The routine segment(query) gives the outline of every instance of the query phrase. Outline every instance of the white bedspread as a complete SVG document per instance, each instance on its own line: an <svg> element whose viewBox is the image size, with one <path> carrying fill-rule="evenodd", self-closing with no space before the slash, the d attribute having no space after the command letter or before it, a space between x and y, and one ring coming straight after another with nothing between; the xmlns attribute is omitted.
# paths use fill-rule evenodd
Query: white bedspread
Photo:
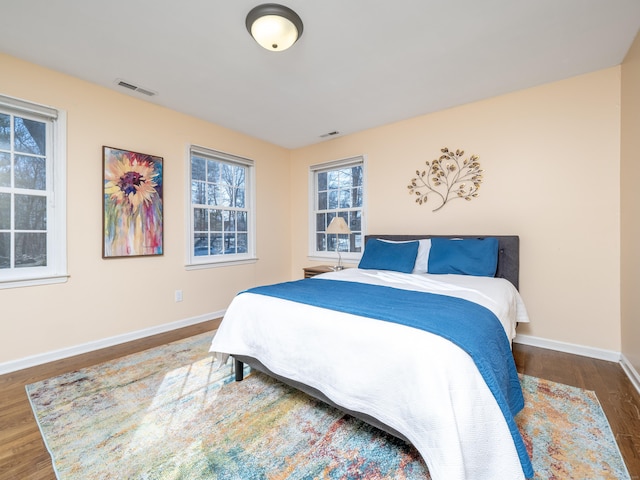
<svg viewBox="0 0 640 480"><path fill-rule="evenodd" d="M212 342L211 351L255 357L275 373L314 387L345 408L371 415L406 436L424 457L433 480L500 480L523 479L524 475L506 422L490 391L469 355L447 340L430 333L390 322L380 321L245 292L233 300ZM510 340L515 336L515 323L529 321L518 291L506 280L452 275L420 275L368 270L348 269L319 276L309 281L320 281L324 278L372 283L462 297L480 304L494 312L504 326Z"/></svg>

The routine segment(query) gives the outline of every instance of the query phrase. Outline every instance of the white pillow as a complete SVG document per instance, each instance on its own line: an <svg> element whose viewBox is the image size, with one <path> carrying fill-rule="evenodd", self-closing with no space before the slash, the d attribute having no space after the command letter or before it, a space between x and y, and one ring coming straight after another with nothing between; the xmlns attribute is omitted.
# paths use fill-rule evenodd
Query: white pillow
<svg viewBox="0 0 640 480"><path fill-rule="evenodd" d="M431 246L431 239L419 239L419 244L418 251L416 259L412 273L428 273L428 266L429 254ZM381 239L378 240L390 243L405 243L410 242L415 240L400 241L396 241Z"/></svg>

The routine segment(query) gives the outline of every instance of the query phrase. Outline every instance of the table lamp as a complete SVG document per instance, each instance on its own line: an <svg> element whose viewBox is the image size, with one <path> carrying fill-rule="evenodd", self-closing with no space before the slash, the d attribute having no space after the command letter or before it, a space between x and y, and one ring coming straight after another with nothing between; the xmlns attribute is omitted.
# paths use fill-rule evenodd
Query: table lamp
<svg viewBox="0 0 640 480"><path fill-rule="evenodd" d="M351 231L343 217L335 216L331 221L326 231L327 234L336 234L336 252L338 255L338 264L332 268L336 271L342 270L343 268L341 261L341 255L339 249L339 244L337 235L344 234L351 234Z"/></svg>

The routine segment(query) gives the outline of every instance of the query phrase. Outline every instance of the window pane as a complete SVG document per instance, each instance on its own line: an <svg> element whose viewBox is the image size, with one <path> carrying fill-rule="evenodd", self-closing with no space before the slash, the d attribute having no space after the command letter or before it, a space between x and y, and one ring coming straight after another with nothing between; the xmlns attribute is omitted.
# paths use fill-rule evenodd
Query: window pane
<svg viewBox="0 0 640 480"><path fill-rule="evenodd" d="M206 176L206 172L205 165L206 167L205 159L198 157L192 157L191 162L191 176L192 180L196 180L205 181L207 177Z"/></svg>
<svg viewBox="0 0 640 480"><path fill-rule="evenodd" d="M325 251L327 250L326 243L326 235L319 233L317 234L316 235L316 251Z"/></svg>
<svg viewBox="0 0 640 480"><path fill-rule="evenodd" d="M317 173L317 181L318 191L328 190L327 189L327 172Z"/></svg>
<svg viewBox="0 0 640 480"><path fill-rule="evenodd" d="M228 232L230 231L234 231L237 229L235 228L236 222L235 223L236 218L235 211L224 211L223 213L224 225L224 231Z"/></svg>
<svg viewBox="0 0 640 480"><path fill-rule="evenodd" d="M339 208L350 208L351 206L351 194L350 190L340 190L339 193Z"/></svg>
<svg viewBox="0 0 640 480"><path fill-rule="evenodd" d="M0 149L9 150L10 148L10 135L11 131L10 122L10 115L6 114L0 114Z"/></svg>
<svg viewBox="0 0 640 480"><path fill-rule="evenodd" d="M235 234L231 234L225 233L224 237L225 245L224 251L223 254L233 254L237 253L236 250L236 236Z"/></svg>
<svg viewBox="0 0 640 480"><path fill-rule="evenodd" d="M194 231L208 231L208 225L207 218L208 210L200 208L196 208L194 211Z"/></svg>
<svg viewBox="0 0 640 480"><path fill-rule="evenodd" d="M242 232L248 232L247 212L237 212L237 231Z"/></svg>
<svg viewBox="0 0 640 480"><path fill-rule="evenodd" d="M220 205L231 207L232 205L233 192L233 188L229 186L225 186L221 187L221 200L219 204Z"/></svg>
<svg viewBox="0 0 640 480"><path fill-rule="evenodd" d="M324 232L326 228L326 215L322 213L318 214L316 214L316 231L319 232Z"/></svg>
<svg viewBox="0 0 640 480"><path fill-rule="evenodd" d="M46 190L46 160L42 158L19 155L16 155L15 160L15 171L14 175L15 179L15 187L19 188L39 190Z"/></svg>
<svg viewBox="0 0 640 480"><path fill-rule="evenodd" d="M222 234L212 234L211 237L210 250L210 254L213 255L218 255L223 253L223 238Z"/></svg>
<svg viewBox="0 0 640 480"><path fill-rule="evenodd" d="M336 240L337 235L335 234L328 234L327 236L326 234L327 247L327 251L335 251L336 249Z"/></svg>
<svg viewBox="0 0 640 480"><path fill-rule="evenodd" d="M191 200L192 204L201 205L206 205L206 194L205 196L206 189L206 185L204 182L196 181L192 181L191 184L192 199Z"/></svg>
<svg viewBox="0 0 640 480"><path fill-rule="evenodd" d="M338 247L339 251L344 252L348 252L350 247L350 235L338 235Z"/></svg>
<svg viewBox="0 0 640 480"><path fill-rule="evenodd" d="M245 174L246 168L244 167L236 166L235 169L236 169L235 174L235 186L238 188L244 189L245 187Z"/></svg>
<svg viewBox="0 0 640 480"><path fill-rule="evenodd" d="M204 234L195 234L194 237L194 255L197 256L209 255L208 235Z"/></svg>
<svg viewBox="0 0 640 480"><path fill-rule="evenodd" d="M223 186L215 184L217 185L208 185L208 204L216 206L231 206L231 196L229 191L229 187Z"/></svg>
<svg viewBox="0 0 640 480"><path fill-rule="evenodd" d="M232 206L235 206L239 208L244 208L245 206L245 189L243 188L238 188L236 189L235 190L234 201L234 205Z"/></svg>
<svg viewBox="0 0 640 480"><path fill-rule="evenodd" d="M215 184L206 184L207 200L206 204L213 206L220 205L220 187Z"/></svg>
<svg viewBox="0 0 640 480"><path fill-rule="evenodd" d="M338 207L338 191L336 190L331 190L329 193L328 209L337 209Z"/></svg>
<svg viewBox="0 0 640 480"><path fill-rule="evenodd" d="M10 245L11 234L7 232L3 233L0 233L0 269L10 268L10 257L11 243Z"/></svg>
<svg viewBox="0 0 640 480"><path fill-rule="evenodd" d="M320 192L318 195L318 209L321 210L326 210L328 207L328 199L327 192Z"/></svg>
<svg viewBox="0 0 640 480"><path fill-rule="evenodd" d="M353 180L352 175L350 167L349 169L340 170L338 173L339 183L339 187L342 188L349 188L352 186Z"/></svg>
<svg viewBox="0 0 640 480"><path fill-rule="evenodd" d="M362 186L363 182L363 167L361 166L351 167L352 181L352 186L356 187L358 186Z"/></svg>
<svg viewBox="0 0 640 480"><path fill-rule="evenodd" d="M248 235L245 233L239 233L237 236L237 253L247 253L248 251Z"/></svg>
<svg viewBox="0 0 640 480"><path fill-rule="evenodd" d="M207 181L213 183L220 183L220 163L212 160L207 160Z"/></svg>
<svg viewBox="0 0 640 480"><path fill-rule="evenodd" d="M46 230L46 197L31 195L15 195L15 228L18 230Z"/></svg>
<svg viewBox="0 0 640 480"><path fill-rule="evenodd" d="M0 230L7 230L11 228L11 195L7 193L0 193Z"/></svg>
<svg viewBox="0 0 640 480"><path fill-rule="evenodd" d="M15 267L25 267L46 266L47 262L46 253L46 233L15 233Z"/></svg>
<svg viewBox="0 0 640 480"><path fill-rule="evenodd" d="M340 171L336 170L327 173L327 189L337 189L338 187L339 172Z"/></svg>
<svg viewBox="0 0 640 480"><path fill-rule="evenodd" d="M233 165L228 165L224 164L223 167L223 182L230 186L236 186L238 167Z"/></svg>
<svg viewBox="0 0 640 480"><path fill-rule="evenodd" d="M349 213L349 220L348 224L350 229L353 232L360 231L362 230L361 223L361 211L354 211Z"/></svg>
<svg viewBox="0 0 640 480"><path fill-rule="evenodd" d="M219 163L221 170L221 176L220 183L225 184L233 185L233 166L227 164L221 163L220 165Z"/></svg>
<svg viewBox="0 0 640 480"><path fill-rule="evenodd" d="M352 207L362 207L363 201L363 193L362 195L363 190L362 187L358 187L351 190L352 198Z"/></svg>
<svg viewBox="0 0 640 480"><path fill-rule="evenodd" d="M45 123L18 117L14 117L14 123L15 139L14 137L15 150L19 152L28 153L39 155L46 155L46 125Z"/></svg>
<svg viewBox="0 0 640 480"><path fill-rule="evenodd" d="M220 210L210 210L210 231L221 232L223 229L223 212Z"/></svg>
<svg viewBox="0 0 640 480"><path fill-rule="evenodd" d="M361 232L356 234L352 234L352 242L353 240L352 251L355 252L361 252L362 250L362 236Z"/></svg>
<svg viewBox="0 0 640 480"><path fill-rule="evenodd" d="M11 186L11 158L9 153L4 152L0 152L0 186L9 187Z"/></svg>

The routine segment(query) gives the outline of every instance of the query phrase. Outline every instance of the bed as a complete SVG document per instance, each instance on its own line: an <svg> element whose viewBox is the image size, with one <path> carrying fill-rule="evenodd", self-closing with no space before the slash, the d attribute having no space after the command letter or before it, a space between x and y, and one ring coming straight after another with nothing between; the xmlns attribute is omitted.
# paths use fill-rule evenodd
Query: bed
<svg viewBox="0 0 640 480"><path fill-rule="evenodd" d="M519 293L519 240L517 236L368 235L360 266L317 276L313 278L250 289L234 297L210 346L223 363L232 355L236 364L236 380L242 380L243 362L414 445L422 455L434 480L525 479L533 476L530 460L513 418L524 404L511 349L517 323L530 321Z"/></svg>

